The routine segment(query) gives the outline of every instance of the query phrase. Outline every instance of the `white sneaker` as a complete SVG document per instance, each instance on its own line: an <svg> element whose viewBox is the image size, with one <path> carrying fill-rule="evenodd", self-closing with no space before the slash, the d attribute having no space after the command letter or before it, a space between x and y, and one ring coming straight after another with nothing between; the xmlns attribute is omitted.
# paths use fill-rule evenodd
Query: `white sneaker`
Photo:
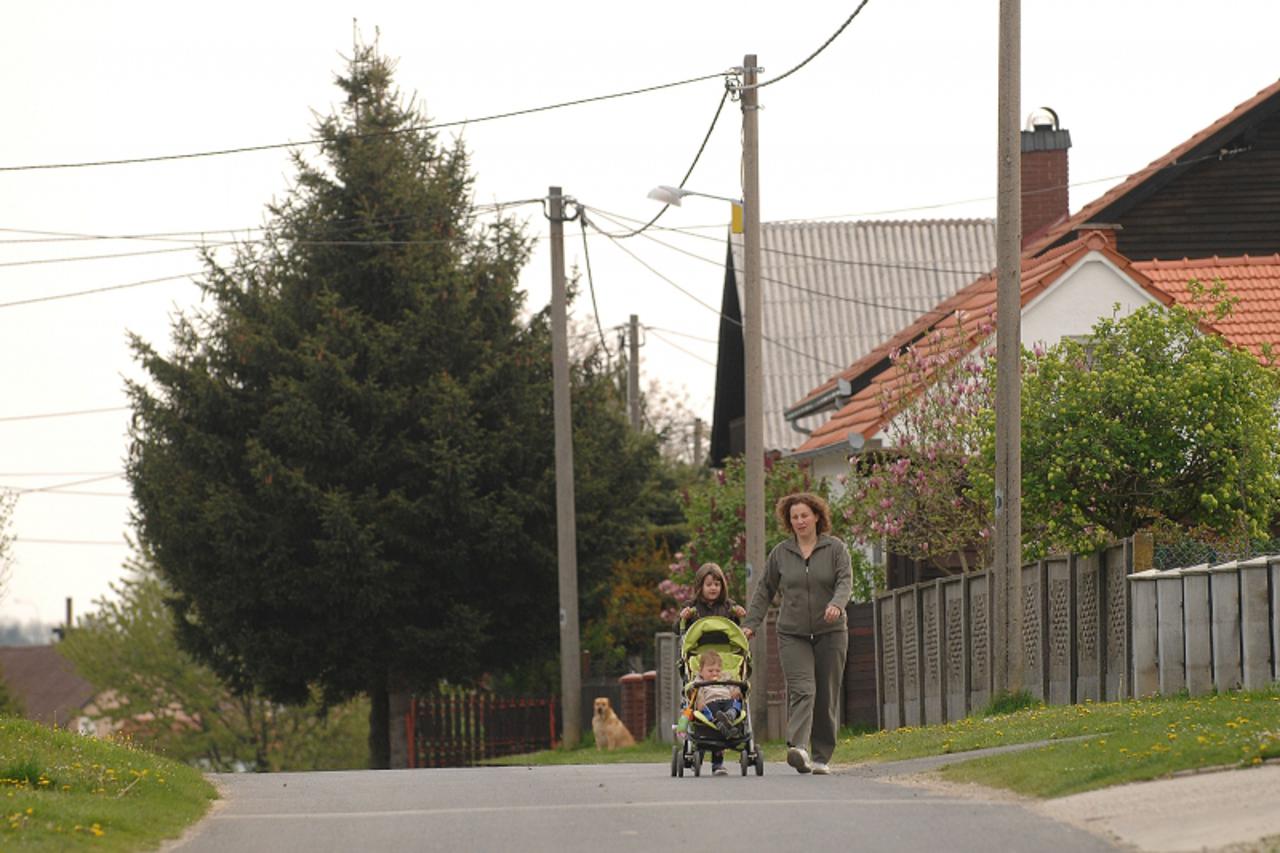
<svg viewBox="0 0 1280 853"><path fill-rule="evenodd" d="M810 773L813 769L807 750L802 747L793 746L788 748L787 757L787 763L802 774Z"/></svg>
<svg viewBox="0 0 1280 853"><path fill-rule="evenodd" d="M815 775L829 775L830 771L829 767L826 763L820 762L814 762L812 766L812 773Z"/></svg>

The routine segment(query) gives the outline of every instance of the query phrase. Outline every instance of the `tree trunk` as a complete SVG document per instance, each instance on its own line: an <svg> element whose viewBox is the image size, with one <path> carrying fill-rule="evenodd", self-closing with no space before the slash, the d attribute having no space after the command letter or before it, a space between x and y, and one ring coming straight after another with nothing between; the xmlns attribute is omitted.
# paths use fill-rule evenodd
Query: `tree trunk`
<svg viewBox="0 0 1280 853"><path fill-rule="evenodd" d="M387 679L383 676L377 679L369 690L370 701L369 730L369 768L374 769L390 769L390 706Z"/></svg>

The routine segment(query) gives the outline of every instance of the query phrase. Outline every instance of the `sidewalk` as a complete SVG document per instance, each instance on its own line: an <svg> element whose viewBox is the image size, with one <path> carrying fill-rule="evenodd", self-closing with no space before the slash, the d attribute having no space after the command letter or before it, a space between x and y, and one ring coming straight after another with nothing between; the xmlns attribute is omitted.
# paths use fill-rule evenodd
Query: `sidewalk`
<svg viewBox="0 0 1280 853"><path fill-rule="evenodd" d="M926 788L942 793L986 800L1018 801L1030 810L1093 833L1124 846L1152 853L1179 853L1183 851L1226 851L1230 853L1269 853L1280 850L1280 764L1270 763L1257 767L1204 772L1153 781L1133 783L1044 801L978 785L949 783L934 772L939 767L979 756L1040 746L1036 743L896 762L852 766L839 771L877 777L893 783Z"/></svg>

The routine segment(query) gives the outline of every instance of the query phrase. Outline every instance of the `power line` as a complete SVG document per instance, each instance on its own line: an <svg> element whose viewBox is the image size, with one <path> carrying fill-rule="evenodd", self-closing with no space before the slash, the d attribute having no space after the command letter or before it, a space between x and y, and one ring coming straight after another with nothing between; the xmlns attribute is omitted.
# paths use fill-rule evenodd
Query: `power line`
<svg viewBox="0 0 1280 853"><path fill-rule="evenodd" d="M682 80L603 95L582 98L530 108L508 111L476 118L425 124L394 130L346 135L344 139L364 139L379 138L482 123L656 91L723 77L725 71ZM90 161L14 166L0 166L0 172L14 172L108 166L182 160L290 148L320 144L325 140L313 139L300 142L284 142L177 154Z"/></svg>
<svg viewBox="0 0 1280 853"><path fill-rule="evenodd" d="M92 289L0 303L0 309L30 304L73 298L93 294L132 288L153 284L191 278L204 274L204 270L187 273Z"/></svg>
<svg viewBox="0 0 1280 853"><path fill-rule="evenodd" d="M84 496L101 497L124 498L132 498L131 494L123 492L104 492L72 490L60 490L33 492L30 494L53 496ZM0 490L20 491L11 486L0 486Z"/></svg>
<svg viewBox="0 0 1280 853"><path fill-rule="evenodd" d="M607 364L611 369L611 359L601 323L590 261L587 232L586 212L579 208L579 217L582 235L585 266L586 270L595 324L599 335L601 347L606 356Z"/></svg>
<svg viewBox="0 0 1280 853"><path fill-rule="evenodd" d="M908 306L889 304L843 295L808 287L772 277L761 275L762 280L785 287L836 301L907 313L914 317L936 314L946 316L949 312L933 310L922 310ZM723 263L662 241L646 233L646 238L659 245L690 257L718 267L723 268ZM962 270L946 270L934 268L923 268L927 271L951 273L968 273ZM822 258L815 256L806 256L813 260L840 263L837 259ZM718 241L718 239L704 235L692 234L691 236ZM592 209L607 219L612 219L609 215L601 211Z"/></svg>
<svg viewBox="0 0 1280 853"><path fill-rule="evenodd" d="M611 242L634 260L671 286L700 305L716 314L724 321L742 327L742 321L728 316L718 309L707 303L659 271L628 249L615 238L610 237ZM763 340L779 348L804 357L820 365L838 370L844 370L848 365L838 365L778 340L767 336L762 336Z"/></svg>
<svg viewBox="0 0 1280 853"><path fill-rule="evenodd" d="M0 477L12 478L13 477L45 477L92 476L96 477L109 475L114 476L122 476L124 472L112 472L96 471L94 472L0 472Z"/></svg>
<svg viewBox="0 0 1280 853"><path fill-rule="evenodd" d="M121 406L51 413L0 417L0 422L22 421L66 417L114 412L127 411L131 407Z"/></svg>
<svg viewBox="0 0 1280 853"><path fill-rule="evenodd" d="M644 328L651 331L675 335L704 343L715 344L720 343L715 339L707 338L693 335L675 330L667 328L645 325Z"/></svg>
<svg viewBox="0 0 1280 853"><path fill-rule="evenodd" d="M119 478L122 473L115 473L111 474L82 479L70 482L62 483L42 487L15 489L14 491L19 494L25 494L41 492L52 492L61 489Z"/></svg>
<svg viewBox="0 0 1280 853"><path fill-rule="evenodd" d="M651 327L645 327L647 330L653 333L655 337L670 346L686 355L712 367L717 367L716 363L687 349L684 347L668 339Z"/></svg>
<svg viewBox="0 0 1280 853"><path fill-rule="evenodd" d="M11 540L15 544L36 544L59 545L98 546L127 547L130 543L126 540L77 540L32 538L16 536Z"/></svg>
<svg viewBox="0 0 1280 853"><path fill-rule="evenodd" d="M692 174L704 151L715 128L729 94L729 90L726 86L726 91L722 96L710 125L691 163L678 186L682 189ZM660 217L672 206L668 202L646 223L640 228L621 235L614 235L618 239L625 239L642 233L655 224Z"/></svg>
<svg viewBox="0 0 1280 853"><path fill-rule="evenodd" d="M811 54L801 62L780 76L761 83L756 84L750 88L762 88L782 80L798 71L819 55L842 33L857 16L869 0L863 0L854 11L836 31ZM749 87L743 86L744 89Z"/></svg>

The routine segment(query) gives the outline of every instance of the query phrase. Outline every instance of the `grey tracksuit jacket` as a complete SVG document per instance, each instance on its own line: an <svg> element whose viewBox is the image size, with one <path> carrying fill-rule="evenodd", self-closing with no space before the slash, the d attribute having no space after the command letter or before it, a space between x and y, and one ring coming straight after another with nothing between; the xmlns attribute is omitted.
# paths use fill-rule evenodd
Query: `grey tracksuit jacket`
<svg viewBox="0 0 1280 853"><path fill-rule="evenodd" d="M807 561L793 536L776 545L768 557L764 576L756 586L743 627L758 631L773 598L781 590L782 598L777 627L779 633L808 636L837 631L847 631L847 621L844 613L851 592L852 574L850 558L846 547L841 540L826 534L819 534L817 542ZM833 605L841 609L841 618L834 622L826 622L823 617L827 605Z"/></svg>

